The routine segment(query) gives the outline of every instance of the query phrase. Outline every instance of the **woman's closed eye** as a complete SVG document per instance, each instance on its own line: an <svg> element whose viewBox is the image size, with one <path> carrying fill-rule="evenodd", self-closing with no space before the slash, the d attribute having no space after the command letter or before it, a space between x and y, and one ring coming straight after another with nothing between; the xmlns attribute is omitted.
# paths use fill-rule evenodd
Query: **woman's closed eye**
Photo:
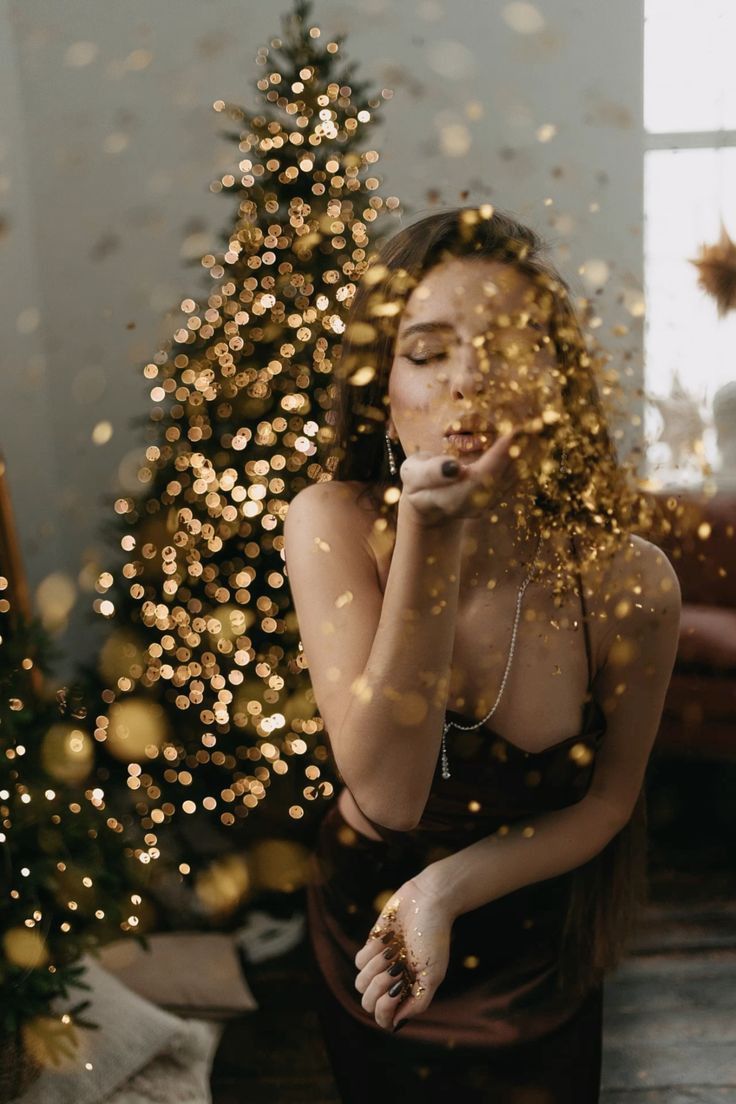
<svg viewBox="0 0 736 1104"><path fill-rule="evenodd" d="M404 354L406 359L415 364L425 364L432 361L445 359L447 353L443 350L433 352L426 350L418 350L413 354Z"/></svg>
<svg viewBox="0 0 736 1104"><path fill-rule="evenodd" d="M445 354L434 354L422 357L418 357L408 356L407 358L411 363L419 365L428 363L439 360L445 359Z"/></svg>

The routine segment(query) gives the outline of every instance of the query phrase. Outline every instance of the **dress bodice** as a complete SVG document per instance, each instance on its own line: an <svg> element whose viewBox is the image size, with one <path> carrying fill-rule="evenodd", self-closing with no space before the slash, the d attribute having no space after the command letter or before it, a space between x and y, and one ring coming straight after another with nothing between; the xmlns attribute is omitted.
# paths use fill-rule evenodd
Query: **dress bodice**
<svg viewBox="0 0 736 1104"><path fill-rule="evenodd" d="M439 755L436 764L429 795L419 824L409 832L392 830L370 821L385 842L414 840L418 852L432 849L435 855L456 850L494 832L506 822L573 804L585 796L592 777L597 750L606 730L606 716L593 692L594 666L583 585L578 571L578 580L588 673L587 689L581 711L581 731L538 752L526 751L485 725L470 730L452 726L447 735L452 771L450 779L442 778ZM446 709L446 720L468 726L475 724L473 717Z"/></svg>

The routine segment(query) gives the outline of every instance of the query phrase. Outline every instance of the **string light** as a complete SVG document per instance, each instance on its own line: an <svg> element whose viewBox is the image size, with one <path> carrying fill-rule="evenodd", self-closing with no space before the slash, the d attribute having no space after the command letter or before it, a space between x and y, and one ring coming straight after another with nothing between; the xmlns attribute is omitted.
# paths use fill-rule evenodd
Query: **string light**
<svg viewBox="0 0 736 1104"><path fill-rule="evenodd" d="M133 796L142 827L163 827L176 818L208 815L227 827L242 821L267 799L272 775L289 784L289 817L302 818L305 804L332 795L331 784L306 787L288 774L295 759L316 754L323 728L304 692L302 665L295 662L299 640L284 568L282 525L289 501L300 487L330 475L323 461L330 438L323 413L330 404L330 379L356 285L369 263L371 241L388 218L401 212L397 196L382 196L376 170L380 155L367 139L391 90L368 95L346 78L338 42L320 42L321 31L298 20L257 54L259 103L256 113L219 99L212 106L238 132L235 167L210 184L211 191L237 197L235 216L221 247L199 257L207 290L183 298L170 340L142 368L152 407L136 486L114 500L116 538L123 564L98 571L93 608L111 627L100 656L95 744L110 764L103 799L118 810ZM291 44L278 65L272 55L281 41ZM136 858L146 864L151 855L142 848Z"/></svg>

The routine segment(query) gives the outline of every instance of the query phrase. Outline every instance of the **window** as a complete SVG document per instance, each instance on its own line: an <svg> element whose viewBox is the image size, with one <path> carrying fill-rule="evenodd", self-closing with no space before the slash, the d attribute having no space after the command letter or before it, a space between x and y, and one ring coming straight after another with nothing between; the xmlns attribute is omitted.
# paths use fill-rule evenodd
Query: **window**
<svg viewBox="0 0 736 1104"><path fill-rule="evenodd" d="M732 58L736 36L736 3L732 0L702 0L696 7L685 0L645 0L644 55L644 115L645 137L644 194L644 278L647 309L645 331L645 389L648 399L645 422L649 475L668 484L701 482L703 459L718 469L719 457L710 411L716 390L736 378L736 310L719 319L715 300L698 285L698 271L691 263L703 245L719 242L722 221L732 239L736 240L736 66ZM701 447L702 457L688 458Z"/></svg>

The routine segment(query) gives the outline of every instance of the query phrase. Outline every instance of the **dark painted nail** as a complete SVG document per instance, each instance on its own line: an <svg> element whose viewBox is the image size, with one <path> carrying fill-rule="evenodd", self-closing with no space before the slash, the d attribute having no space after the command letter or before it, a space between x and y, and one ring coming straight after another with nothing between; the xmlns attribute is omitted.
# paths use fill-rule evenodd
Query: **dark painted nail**
<svg viewBox="0 0 736 1104"><path fill-rule="evenodd" d="M389 942L393 937L393 932L391 931L382 936L381 940L384 944Z"/></svg>
<svg viewBox="0 0 736 1104"><path fill-rule="evenodd" d="M395 962L386 972L391 976L395 977L403 973L403 966L401 962Z"/></svg>
<svg viewBox="0 0 736 1104"><path fill-rule="evenodd" d="M399 952L397 947L392 948L390 947L382 953L386 959L390 959L394 957Z"/></svg>
<svg viewBox="0 0 736 1104"><path fill-rule="evenodd" d="M459 465L457 461L452 459L448 459L443 462L441 468L442 474L447 477L455 476L459 470Z"/></svg>
<svg viewBox="0 0 736 1104"><path fill-rule="evenodd" d="M405 1024L409 1022L406 1018L399 1021L393 1029L393 1033L395 1033L401 1029Z"/></svg>
<svg viewBox="0 0 736 1104"><path fill-rule="evenodd" d="M388 991L388 995L393 998L399 995L404 986L404 981L402 979L394 983L394 984Z"/></svg>

